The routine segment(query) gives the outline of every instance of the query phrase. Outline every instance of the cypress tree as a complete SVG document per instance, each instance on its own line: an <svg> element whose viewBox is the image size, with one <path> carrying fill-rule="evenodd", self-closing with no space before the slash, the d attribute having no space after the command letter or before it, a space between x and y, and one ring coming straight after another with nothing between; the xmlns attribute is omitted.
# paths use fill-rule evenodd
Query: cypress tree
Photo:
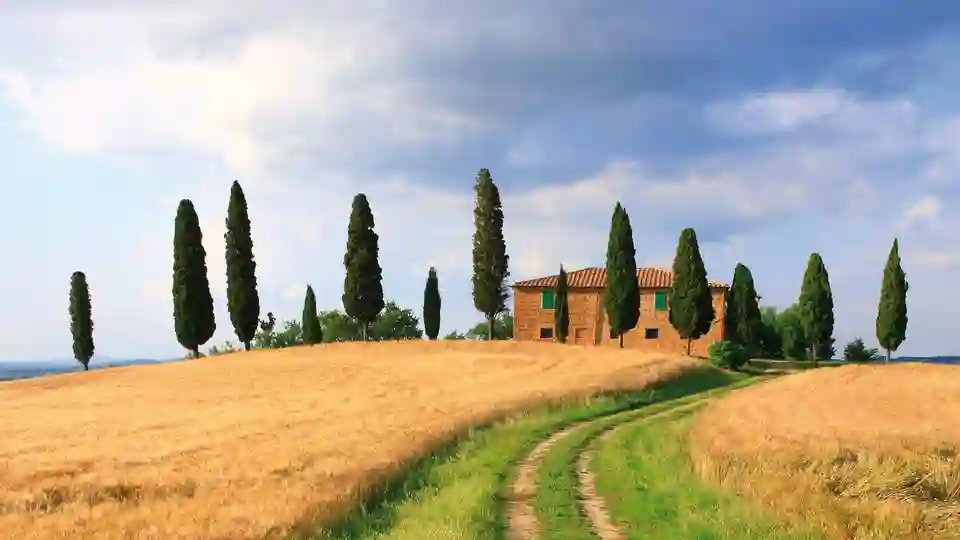
<svg viewBox="0 0 960 540"><path fill-rule="evenodd" d="M369 326L383 309L385 304L382 283L382 270L379 264L378 236L374 229L374 218L366 194L359 193L354 197L348 227L346 251L343 260L346 271L342 300L345 312L361 324L361 332L363 340L367 340Z"/></svg>
<svg viewBox="0 0 960 540"><path fill-rule="evenodd" d="M253 252L251 228L245 196L238 181L234 181L231 187L226 223L225 243L226 250L227 296L229 314L235 333L248 352L259 324L260 303L257 289L256 268Z"/></svg>
<svg viewBox="0 0 960 540"><path fill-rule="evenodd" d="M202 243L202 234L198 217L193 204L190 200L184 199L179 202L175 223L174 245L173 288L175 331L179 343L192 352L194 358L199 357L199 347L209 341L216 329L213 301L210 290L205 259L206 253Z"/></svg>
<svg viewBox="0 0 960 540"><path fill-rule="evenodd" d="M898 240L894 239L884 271L881 292L876 321L876 335L879 343L885 350L885 361L889 362L891 355L891 351L896 351L906 338L906 331L908 320L907 314L906 297L908 286L901 264L899 253Z"/></svg>
<svg viewBox="0 0 960 540"><path fill-rule="evenodd" d="M557 285L555 291L555 308L554 312L555 320L555 339L561 343L565 343L569 332L569 320L568 291L567 274L561 264Z"/></svg>
<svg viewBox="0 0 960 540"><path fill-rule="evenodd" d="M623 349L623 335L635 327L639 319L640 309L639 284L635 257L636 253L629 216L618 200L613 212L606 256L606 280L604 292L604 304L611 330L611 336L619 337L619 346Z"/></svg>
<svg viewBox="0 0 960 540"><path fill-rule="evenodd" d="M69 311L70 317L70 329L72 336L72 346L75 359L83 366L84 370L88 370L89 363L94 354L95 349L93 337L93 328L91 299L85 273L77 271L71 275L70 286Z"/></svg>
<svg viewBox="0 0 960 540"><path fill-rule="evenodd" d="M798 304L800 324L808 347L808 352L816 368L826 351L824 345L829 343L833 336L834 324L833 301L828 274L822 259L818 253L812 253L809 258L807 267L804 275Z"/></svg>
<svg viewBox="0 0 960 540"><path fill-rule="evenodd" d="M318 315L315 294L312 286L308 285L306 290L301 322L302 334L302 339L304 344L311 345L323 342L323 332Z"/></svg>
<svg viewBox="0 0 960 540"><path fill-rule="evenodd" d="M493 331L497 315L506 310L506 303L508 296L506 281L509 276L508 264L509 259L503 234L503 224L504 218L499 190L493 181L488 169L480 169L476 177L475 186L475 205L474 214L475 230L473 238L472 263L473 261L472 291L475 308L485 315L488 325L488 339L493 340Z"/></svg>
<svg viewBox="0 0 960 540"><path fill-rule="evenodd" d="M671 324L682 338L686 340L686 354L690 356L692 342L708 332L716 316L712 296L707 279L705 267L700 253L695 231L691 228L686 228L681 232L673 265L673 283L670 294L668 318Z"/></svg>
<svg viewBox="0 0 960 540"><path fill-rule="evenodd" d="M429 340L434 340L438 339L441 316L441 298L439 290L436 269L432 266L429 270L424 290L423 313L424 330Z"/></svg>
<svg viewBox="0 0 960 540"><path fill-rule="evenodd" d="M763 325L758 302L758 298L751 271L744 265L739 262L736 266L726 307L726 339L741 345L752 355L758 353L762 339Z"/></svg>

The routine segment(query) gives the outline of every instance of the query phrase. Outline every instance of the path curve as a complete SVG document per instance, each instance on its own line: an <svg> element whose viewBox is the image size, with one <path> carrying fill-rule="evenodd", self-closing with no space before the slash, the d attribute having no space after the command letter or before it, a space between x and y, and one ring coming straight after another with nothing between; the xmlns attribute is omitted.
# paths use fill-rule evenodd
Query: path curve
<svg viewBox="0 0 960 540"><path fill-rule="evenodd" d="M531 501L535 495L537 486L537 473L542 462L546 455L555 444L568 436L576 430L590 424L596 420L588 420L576 423L554 433L549 437L541 442L517 465L515 476L509 487L507 497L507 524L506 539L511 540L539 540L540 536L539 524Z"/></svg>

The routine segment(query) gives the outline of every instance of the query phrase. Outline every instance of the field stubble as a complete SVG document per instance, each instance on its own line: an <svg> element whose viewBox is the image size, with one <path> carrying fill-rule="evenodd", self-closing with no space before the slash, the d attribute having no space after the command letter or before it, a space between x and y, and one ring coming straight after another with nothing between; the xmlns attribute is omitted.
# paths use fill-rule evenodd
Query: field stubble
<svg viewBox="0 0 960 540"><path fill-rule="evenodd" d="M691 456L700 474L778 511L781 515L819 526L834 538L855 539L905 538L926 539L960 539L960 430L956 429L960 411L960 370L953 366L894 364L813 370L736 392L708 407L697 419L691 438Z"/></svg>
<svg viewBox="0 0 960 540"><path fill-rule="evenodd" d="M258 351L162 365L138 366L1 383L0 465L0 527L5 537L31 539L64 538L138 538L142 539L279 538L338 518L367 492L403 467L469 427L536 404L612 390L632 390L675 375L695 365L695 360L618 350L541 344L451 342L347 343L272 351Z"/></svg>

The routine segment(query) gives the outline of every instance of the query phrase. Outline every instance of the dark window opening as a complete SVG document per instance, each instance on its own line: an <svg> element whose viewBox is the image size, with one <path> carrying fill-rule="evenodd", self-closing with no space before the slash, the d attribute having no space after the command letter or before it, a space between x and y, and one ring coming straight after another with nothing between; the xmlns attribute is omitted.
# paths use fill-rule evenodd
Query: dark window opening
<svg viewBox="0 0 960 540"><path fill-rule="evenodd" d="M541 328L540 329L540 339L552 339L553 337L553 328L547 327L543 327Z"/></svg>
<svg viewBox="0 0 960 540"><path fill-rule="evenodd" d="M659 328L646 328L644 334L645 339L658 339L659 335Z"/></svg>

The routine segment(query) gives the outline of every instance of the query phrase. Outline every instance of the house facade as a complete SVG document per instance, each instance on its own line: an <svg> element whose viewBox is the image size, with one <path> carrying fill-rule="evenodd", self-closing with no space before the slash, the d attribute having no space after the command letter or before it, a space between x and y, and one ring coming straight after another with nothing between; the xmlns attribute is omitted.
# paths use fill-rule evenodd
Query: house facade
<svg viewBox="0 0 960 540"><path fill-rule="evenodd" d="M637 273L640 289L640 317L636 327L624 335L624 347L684 354L686 343L669 323L669 290L673 281L673 272L659 268L639 268ZM568 345L619 346L619 338L610 336L610 327L603 305L603 293L606 277L604 268L585 268L567 273L569 321ZM559 276L553 275L517 282L512 286L514 295L514 340L554 342L555 290ZM708 333L692 342L691 355L706 356L709 345L724 338L724 321L725 305L729 288L726 284L710 281L716 317Z"/></svg>

